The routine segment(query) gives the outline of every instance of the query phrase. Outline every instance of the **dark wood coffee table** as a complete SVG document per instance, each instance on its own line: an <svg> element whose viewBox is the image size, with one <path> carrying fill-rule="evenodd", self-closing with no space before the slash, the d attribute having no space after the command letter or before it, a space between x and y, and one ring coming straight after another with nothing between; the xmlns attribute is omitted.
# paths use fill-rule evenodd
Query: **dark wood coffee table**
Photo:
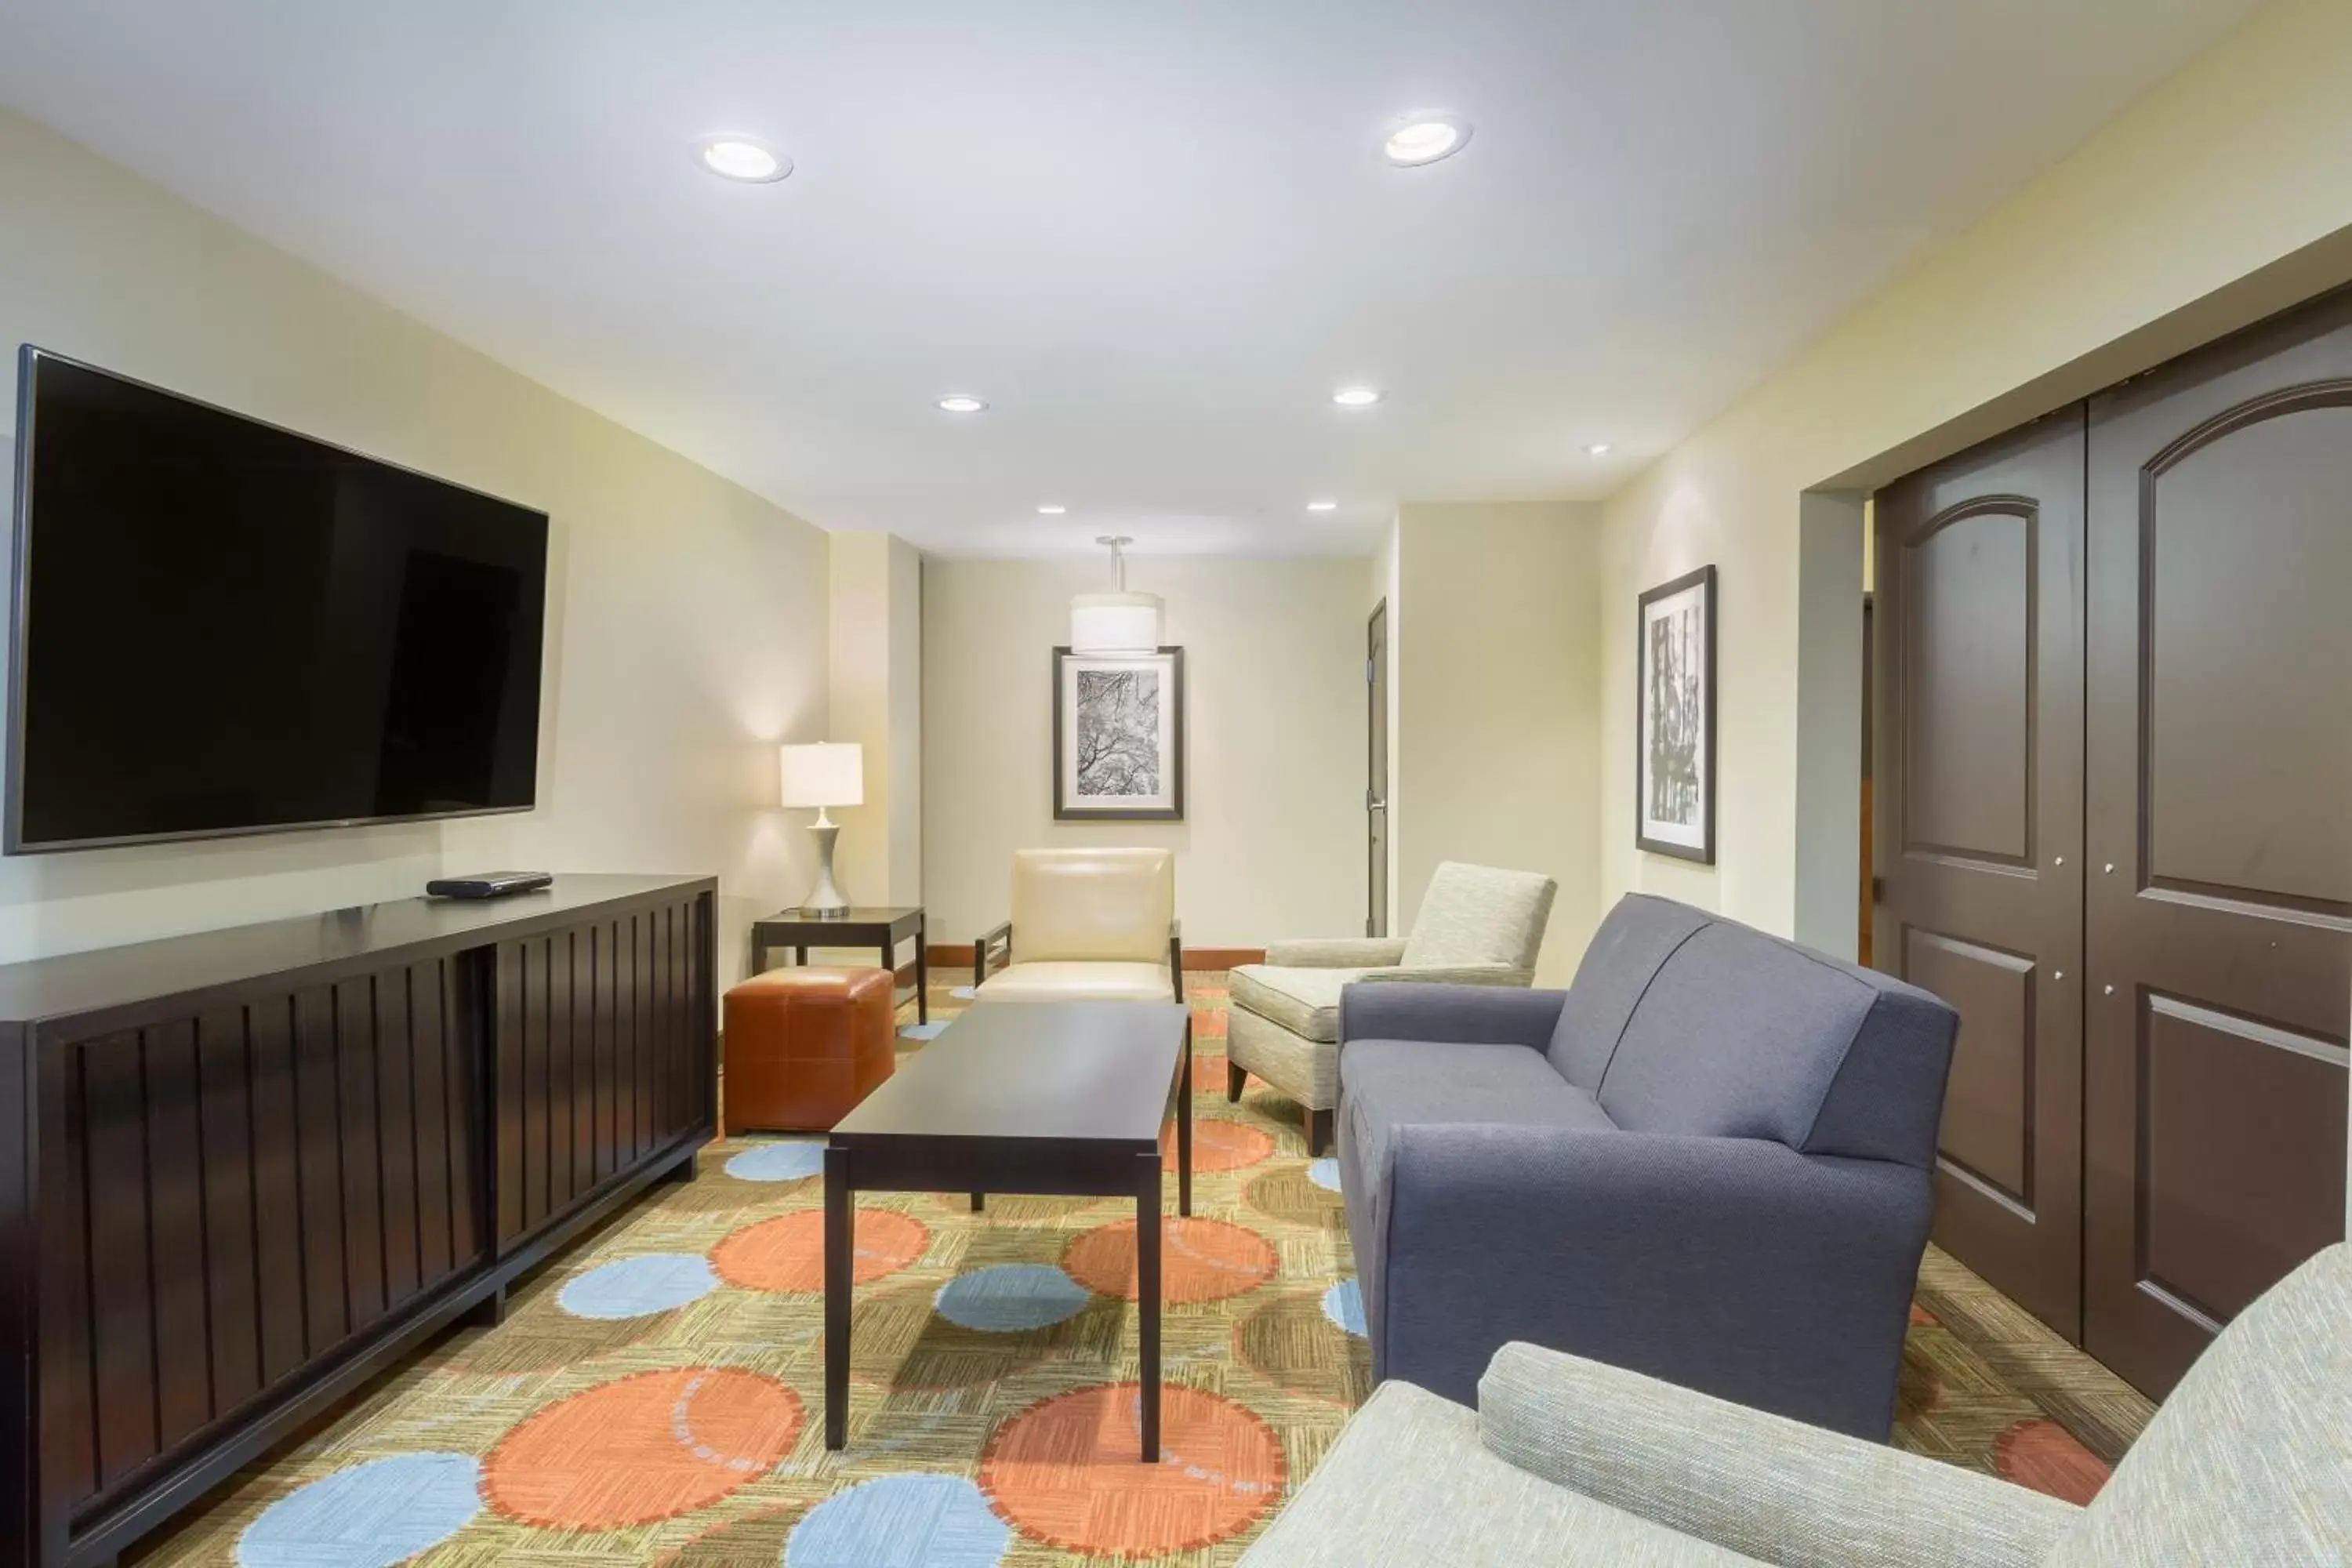
<svg viewBox="0 0 2352 1568"><path fill-rule="evenodd" d="M1178 1131L1180 1214L1191 1213L1192 1056L1189 1008L1176 1004L1075 1001L1046 1003L991 1002L973 1005L832 1130L824 1155L824 1357L826 1446L836 1450L845 1446L854 1278L853 1201L856 1191L969 1192L978 1212L987 1193L1135 1197L1141 1368L1141 1458L1156 1464L1160 1448L1160 1345L1162 1173L1161 1132L1172 1113Z"/></svg>

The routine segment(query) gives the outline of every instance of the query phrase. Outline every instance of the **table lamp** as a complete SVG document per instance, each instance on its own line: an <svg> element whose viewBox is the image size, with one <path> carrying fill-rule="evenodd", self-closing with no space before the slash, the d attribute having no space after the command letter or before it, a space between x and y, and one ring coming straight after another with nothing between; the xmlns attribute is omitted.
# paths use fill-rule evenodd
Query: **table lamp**
<svg viewBox="0 0 2352 1568"><path fill-rule="evenodd" d="M828 807L863 805L862 747L856 743L820 742L781 746L781 805L789 809L816 808L819 816L811 826L819 851L816 883L800 909L804 915L819 918L844 918L850 904L835 885L833 866L838 826L825 815Z"/></svg>

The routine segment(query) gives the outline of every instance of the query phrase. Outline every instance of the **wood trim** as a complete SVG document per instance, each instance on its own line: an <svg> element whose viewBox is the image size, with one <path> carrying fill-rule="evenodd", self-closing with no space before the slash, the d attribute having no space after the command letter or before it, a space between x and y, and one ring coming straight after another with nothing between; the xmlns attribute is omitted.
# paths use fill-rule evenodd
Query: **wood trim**
<svg viewBox="0 0 2352 1568"><path fill-rule="evenodd" d="M1187 948L1183 952L1183 968L1188 972L1218 971L1265 961L1264 947ZM961 968L968 972L973 963L974 943L930 943L927 945L927 962L935 973L942 968Z"/></svg>

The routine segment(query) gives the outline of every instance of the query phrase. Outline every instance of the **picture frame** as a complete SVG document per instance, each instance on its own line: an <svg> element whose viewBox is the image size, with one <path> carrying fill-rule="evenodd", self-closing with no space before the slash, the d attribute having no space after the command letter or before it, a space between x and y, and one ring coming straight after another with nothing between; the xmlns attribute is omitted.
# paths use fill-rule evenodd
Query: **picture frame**
<svg viewBox="0 0 2352 1568"><path fill-rule="evenodd" d="M1185 742L1182 647L1164 646L1149 654L1076 654L1066 646L1054 648L1054 816L1056 821L1182 821L1184 811Z"/></svg>
<svg viewBox="0 0 2352 1568"><path fill-rule="evenodd" d="M1636 711L1634 804L1637 849L1712 866L1716 858L1717 733L1716 566L1708 564L1640 594L1636 621Z"/></svg>

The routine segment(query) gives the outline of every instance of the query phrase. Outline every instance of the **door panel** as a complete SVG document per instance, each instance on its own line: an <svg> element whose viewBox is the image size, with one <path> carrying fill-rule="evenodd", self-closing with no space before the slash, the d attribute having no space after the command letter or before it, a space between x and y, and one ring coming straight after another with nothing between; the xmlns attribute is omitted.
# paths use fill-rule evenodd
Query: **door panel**
<svg viewBox="0 0 2352 1568"><path fill-rule="evenodd" d="M1369 909L1366 933L1369 937L1386 937L1389 924L1388 699L1386 605L1384 601L1375 607L1368 626L1367 688L1368 691L1368 889Z"/></svg>
<svg viewBox="0 0 2352 1568"><path fill-rule="evenodd" d="M2087 761L2089 856L2085 1348L2152 1395L2165 1393L2219 1328L2281 1275L2345 1231L2347 1008L2352 973L2352 300L2333 300L2200 353L2093 401L2088 447L2091 572Z"/></svg>
<svg viewBox="0 0 2352 1568"><path fill-rule="evenodd" d="M2080 1335L2083 566L2083 423L2079 407L1890 486L1877 496L1874 848L1882 871L1872 951L1878 964L1946 997L1963 1018L1939 1138L1937 1240L2068 1338Z"/></svg>

